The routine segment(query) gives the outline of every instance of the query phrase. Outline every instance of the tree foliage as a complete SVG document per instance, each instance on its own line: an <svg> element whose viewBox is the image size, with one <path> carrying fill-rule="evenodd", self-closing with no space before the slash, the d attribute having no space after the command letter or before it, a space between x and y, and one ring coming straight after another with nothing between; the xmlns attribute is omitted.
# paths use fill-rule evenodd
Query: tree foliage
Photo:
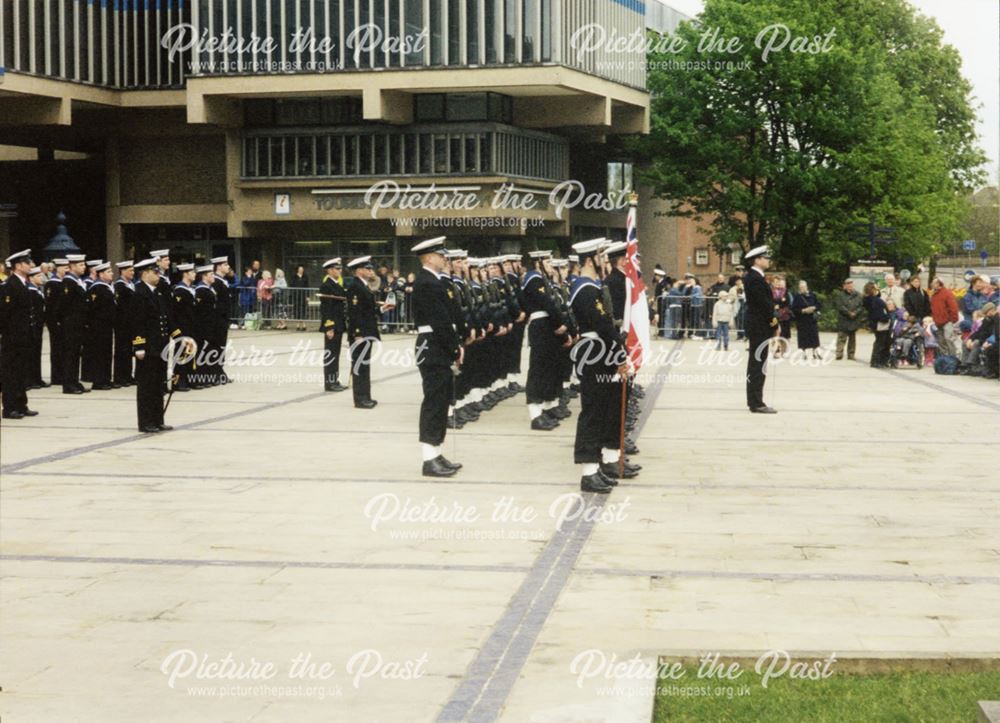
<svg viewBox="0 0 1000 723"><path fill-rule="evenodd" d="M650 52L648 84L652 97L651 134L630 142L637 156L650 159L638 173L659 197L675 201L673 214L711 219L712 241L720 251L769 243L784 266L794 269L839 268L868 252L865 242L852 240L852 225L875 217L880 224L895 227L898 241L889 253L899 259L924 257L961 233L965 195L984 178L980 168L985 158L977 143L970 84L961 76L958 51L942 43L942 33L933 21L918 15L902 0L706 0L703 13L676 31L686 41L681 52ZM819 52L791 52L791 44L765 55L766 35L758 46L757 34L776 23L787 27L791 38L806 37ZM740 38L742 47L736 52L698 47L706 31L721 39Z"/></svg>

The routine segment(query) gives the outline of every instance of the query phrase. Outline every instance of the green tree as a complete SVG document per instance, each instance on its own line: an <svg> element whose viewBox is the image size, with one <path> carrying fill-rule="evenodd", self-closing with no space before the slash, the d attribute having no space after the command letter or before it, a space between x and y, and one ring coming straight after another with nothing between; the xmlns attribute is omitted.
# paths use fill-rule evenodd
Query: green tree
<svg viewBox="0 0 1000 723"><path fill-rule="evenodd" d="M897 229L896 257L923 258L962 232L963 197L982 177L983 155L976 144L969 84L961 76L957 51L941 44L941 32L932 21L916 15L903 0L857 0L823 3L806 0L708 0L697 22L682 24L677 32L686 42L680 53L651 52L648 84L652 97L651 134L629 142L637 156L651 159L638 173L659 197L675 201L674 215L712 216L712 242L720 251L769 243L786 268L811 269L832 264L839 269L868 250L864 242L851 240L852 224L874 218ZM806 37L816 52L791 52L791 44L765 55L767 36L757 43L758 32L776 24L779 41L786 26L791 38ZM740 38L739 52L698 46L708 32L721 39Z"/></svg>

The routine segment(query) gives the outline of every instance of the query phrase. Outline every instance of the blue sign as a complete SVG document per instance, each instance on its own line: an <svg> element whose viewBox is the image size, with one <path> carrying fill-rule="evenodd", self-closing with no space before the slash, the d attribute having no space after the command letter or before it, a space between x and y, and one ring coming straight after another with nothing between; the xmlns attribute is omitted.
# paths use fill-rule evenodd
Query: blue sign
<svg viewBox="0 0 1000 723"><path fill-rule="evenodd" d="M976 240L963 240L963 250L972 251L976 250Z"/></svg>
<svg viewBox="0 0 1000 723"><path fill-rule="evenodd" d="M989 252L985 249L980 251L980 257L984 265L987 261L989 256Z"/></svg>

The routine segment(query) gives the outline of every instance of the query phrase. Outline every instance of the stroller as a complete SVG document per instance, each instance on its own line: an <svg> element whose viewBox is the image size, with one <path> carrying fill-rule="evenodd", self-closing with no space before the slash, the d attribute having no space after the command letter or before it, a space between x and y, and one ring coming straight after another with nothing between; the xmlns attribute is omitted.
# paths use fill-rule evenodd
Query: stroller
<svg viewBox="0 0 1000 723"><path fill-rule="evenodd" d="M914 324L908 328L904 327L893 340L890 348L889 363L891 368L895 369L901 366L909 366L920 369L924 365L925 353L925 346L921 328L918 324Z"/></svg>

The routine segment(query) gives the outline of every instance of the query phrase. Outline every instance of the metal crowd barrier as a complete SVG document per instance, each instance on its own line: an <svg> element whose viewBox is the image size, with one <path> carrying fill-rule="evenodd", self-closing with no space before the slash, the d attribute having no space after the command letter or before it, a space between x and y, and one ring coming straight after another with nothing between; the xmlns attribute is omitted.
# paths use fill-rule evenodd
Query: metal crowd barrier
<svg viewBox="0 0 1000 723"><path fill-rule="evenodd" d="M251 330L276 329L300 329L304 326L308 330L318 330L321 318L320 311L321 306L318 288L289 288L271 289L270 299L263 298L254 287L233 286L232 290L230 315L231 325L237 328ZM385 333L405 333L415 330L412 318L412 305L407 294L396 294L397 306L383 314L380 320L381 330ZM376 293L376 301L384 301L384 294Z"/></svg>
<svg viewBox="0 0 1000 723"><path fill-rule="evenodd" d="M713 324L714 307L719 296L707 296L697 297L661 295L656 301L659 318L658 335L663 338L672 339L690 338L695 339L716 339L716 330ZM744 332L745 304L742 300L736 300L734 317L729 324L729 334L731 340L743 338Z"/></svg>

